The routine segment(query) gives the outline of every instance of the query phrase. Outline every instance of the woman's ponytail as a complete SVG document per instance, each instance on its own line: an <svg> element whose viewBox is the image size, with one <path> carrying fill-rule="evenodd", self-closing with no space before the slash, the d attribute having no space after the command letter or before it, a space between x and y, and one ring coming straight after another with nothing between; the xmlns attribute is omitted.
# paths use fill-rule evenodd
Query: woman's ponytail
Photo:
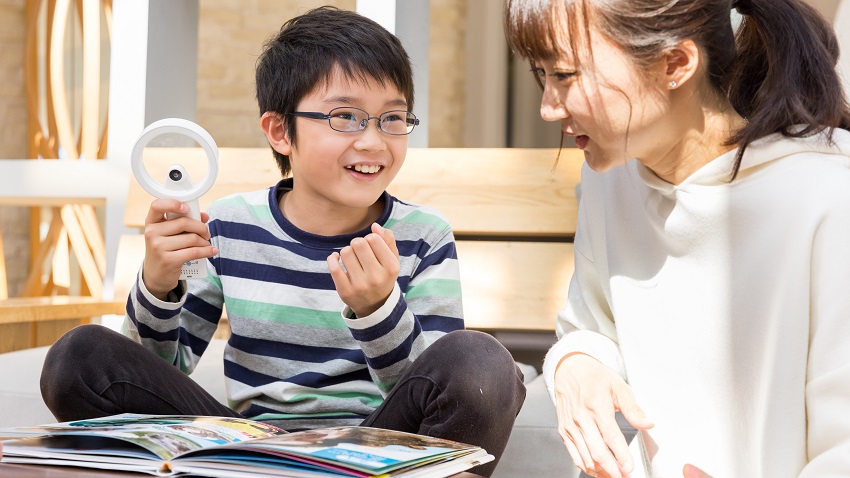
<svg viewBox="0 0 850 478"><path fill-rule="evenodd" d="M812 7L800 0L735 0L733 5L744 18L736 36L737 54L730 75L728 90L729 98L736 111L747 119L747 123L728 143L740 145L733 176L737 173L744 150L754 140L773 133L780 133L792 137L803 137L826 129L830 135L834 128L850 128L850 115L841 80L836 69L839 53L838 42L832 27L825 18Z"/></svg>

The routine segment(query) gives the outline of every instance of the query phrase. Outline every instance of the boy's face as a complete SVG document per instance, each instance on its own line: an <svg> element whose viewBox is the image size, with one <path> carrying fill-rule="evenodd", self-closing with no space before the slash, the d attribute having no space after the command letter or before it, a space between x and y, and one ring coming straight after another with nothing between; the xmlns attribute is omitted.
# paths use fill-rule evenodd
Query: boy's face
<svg viewBox="0 0 850 478"><path fill-rule="evenodd" d="M388 135L377 128L377 120L369 120L365 130L358 132L342 132L331 129L328 120L290 116L291 120L297 121L295 142L284 140L280 145L280 152L289 156L296 186L293 192L302 198L332 209L345 208L366 208L373 205L397 174L404 161L409 137ZM318 87L300 101L297 111L329 113L335 107L354 107L366 111L370 117L376 117L387 111L408 109L405 97L392 84L382 85L374 79L364 82L356 78L347 78L337 70L327 85Z"/></svg>

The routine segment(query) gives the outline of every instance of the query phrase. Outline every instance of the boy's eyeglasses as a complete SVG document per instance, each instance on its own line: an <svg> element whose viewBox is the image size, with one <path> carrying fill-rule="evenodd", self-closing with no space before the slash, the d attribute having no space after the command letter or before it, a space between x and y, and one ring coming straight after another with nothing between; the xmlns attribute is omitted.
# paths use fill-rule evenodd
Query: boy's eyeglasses
<svg viewBox="0 0 850 478"><path fill-rule="evenodd" d="M341 132L359 132L365 130L370 120L376 119L379 130L390 135L408 135L420 122L413 113L403 110L394 110L385 112L377 117L370 117L366 111L352 107L340 107L332 109L328 114L317 112L292 112L287 114L292 116L316 119L326 119L333 130Z"/></svg>

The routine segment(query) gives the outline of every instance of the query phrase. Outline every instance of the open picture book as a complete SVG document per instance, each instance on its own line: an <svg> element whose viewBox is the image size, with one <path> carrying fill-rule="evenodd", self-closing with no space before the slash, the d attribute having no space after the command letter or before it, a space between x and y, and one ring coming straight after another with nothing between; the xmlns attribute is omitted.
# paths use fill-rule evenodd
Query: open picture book
<svg viewBox="0 0 850 478"><path fill-rule="evenodd" d="M367 427L345 427L325 428L291 433L264 423L240 418L124 414L100 418L36 426L0 429L3 446L3 463L71 466L139 472L160 476L190 475L233 478L266 476L299 478L328 477L381 477L434 478L445 477L491 461L495 458L479 447L421 435Z"/></svg>

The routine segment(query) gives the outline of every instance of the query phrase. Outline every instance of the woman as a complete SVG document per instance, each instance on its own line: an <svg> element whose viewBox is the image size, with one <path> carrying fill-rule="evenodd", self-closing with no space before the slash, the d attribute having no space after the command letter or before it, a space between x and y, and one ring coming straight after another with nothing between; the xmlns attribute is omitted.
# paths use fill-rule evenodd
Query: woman
<svg viewBox="0 0 850 478"><path fill-rule="evenodd" d="M789 477L850 475L850 299L845 289L850 282L850 115L835 68L839 48L830 24L801 0L507 0L506 31L513 50L529 61L543 88L542 117L559 123L585 154L573 276L568 303L558 320L559 340L547 355L543 371L557 408L560 431L572 459L587 474L604 477L643 476ZM614 418L617 411L641 432L628 445ZM736 8L743 21L735 34L730 9Z"/></svg>

